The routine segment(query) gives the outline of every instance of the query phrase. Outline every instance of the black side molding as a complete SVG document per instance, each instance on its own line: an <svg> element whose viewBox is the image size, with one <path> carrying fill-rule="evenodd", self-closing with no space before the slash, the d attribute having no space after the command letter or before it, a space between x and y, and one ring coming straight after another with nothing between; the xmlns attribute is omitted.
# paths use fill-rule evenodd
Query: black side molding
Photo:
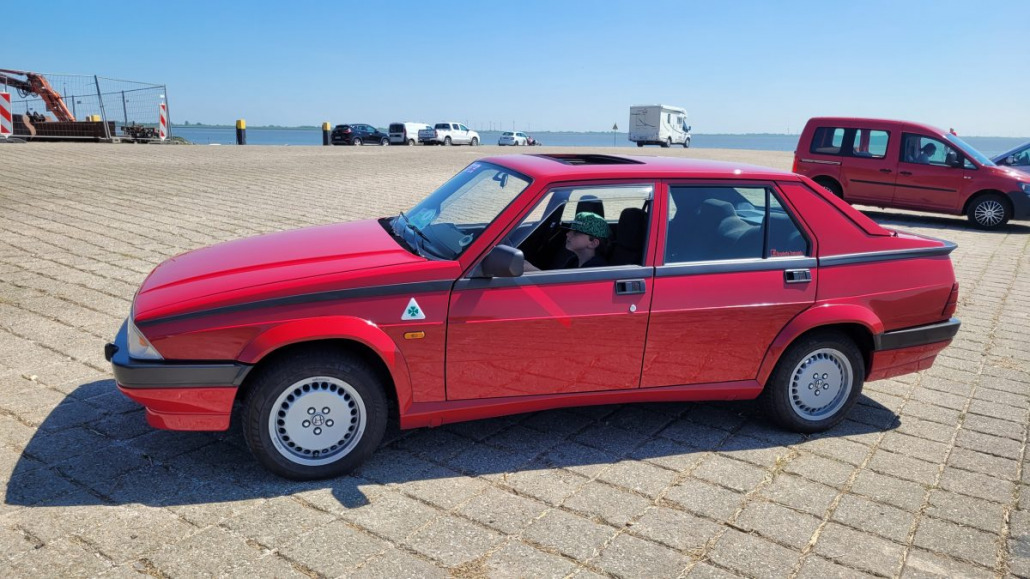
<svg viewBox="0 0 1030 579"><path fill-rule="evenodd" d="M957 334L961 324L959 319L954 317L947 321L939 323L893 331L873 336L874 342L875 351L890 350L918 346L950 340Z"/></svg>

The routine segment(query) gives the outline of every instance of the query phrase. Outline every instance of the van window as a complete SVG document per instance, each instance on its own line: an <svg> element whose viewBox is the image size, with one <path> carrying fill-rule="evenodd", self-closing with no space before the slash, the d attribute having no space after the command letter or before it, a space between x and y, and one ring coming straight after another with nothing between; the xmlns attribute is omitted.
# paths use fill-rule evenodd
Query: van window
<svg viewBox="0 0 1030 579"><path fill-rule="evenodd" d="M889 135L886 131L866 129L856 129L852 146L852 155L859 157L881 158L885 157L889 139Z"/></svg>
<svg viewBox="0 0 1030 579"><path fill-rule="evenodd" d="M810 148L811 153L817 154L840 155L843 142L845 129L832 127L817 127L814 133Z"/></svg>

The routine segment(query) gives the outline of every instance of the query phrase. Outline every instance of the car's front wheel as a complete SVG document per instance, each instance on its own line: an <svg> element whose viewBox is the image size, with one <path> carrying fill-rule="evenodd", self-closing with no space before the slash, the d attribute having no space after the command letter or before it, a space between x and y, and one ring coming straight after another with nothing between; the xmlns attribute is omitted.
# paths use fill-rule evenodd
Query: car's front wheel
<svg viewBox="0 0 1030 579"><path fill-rule="evenodd" d="M295 480L312 480L337 476L348 472L363 462L378 446L385 432L388 410L386 395L374 371L360 360L326 350L306 352L280 361L264 370L256 379L245 402L243 431L248 447L262 465L275 474Z"/></svg>
<svg viewBox="0 0 1030 579"><path fill-rule="evenodd" d="M416 144L414 139L408 139L407 144L409 146L415 146L415 144Z"/></svg>
<svg viewBox="0 0 1030 579"><path fill-rule="evenodd" d="M969 205L967 211L967 217L973 225L979 228L988 230L1000 228L1011 219L1012 212L1006 199L996 194L985 194L974 199Z"/></svg>
<svg viewBox="0 0 1030 579"><path fill-rule="evenodd" d="M798 432L811 433L823 431L839 423L856 402L865 379L865 369L863 356L852 339L842 333L834 331L822 331L805 336L790 346L781 358L769 379L762 394L762 402L770 417L782 427Z"/></svg>
<svg viewBox="0 0 1030 579"><path fill-rule="evenodd" d="M683 146L684 149L689 148L691 143L691 139L689 137L684 141Z"/></svg>
<svg viewBox="0 0 1030 579"><path fill-rule="evenodd" d="M478 138L474 137L473 137L470 144L472 146L478 146L479 142Z"/></svg>

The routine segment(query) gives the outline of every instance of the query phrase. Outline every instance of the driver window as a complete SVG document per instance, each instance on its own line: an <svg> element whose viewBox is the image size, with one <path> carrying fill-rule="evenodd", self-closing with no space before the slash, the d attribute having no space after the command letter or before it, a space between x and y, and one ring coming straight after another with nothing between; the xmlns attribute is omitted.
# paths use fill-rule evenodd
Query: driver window
<svg viewBox="0 0 1030 579"><path fill-rule="evenodd" d="M950 166L949 161L964 159L963 155L953 147L938 139L919 135L906 134L903 144L903 161L911 163L946 167Z"/></svg>
<svg viewBox="0 0 1030 579"><path fill-rule="evenodd" d="M506 239L504 243L519 248L527 259L526 272L570 269L586 267L601 267L621 265L642 265L649 221L650 202L653 197L653 185L636 185L565 187L553 189L544 196Z"/></svg>

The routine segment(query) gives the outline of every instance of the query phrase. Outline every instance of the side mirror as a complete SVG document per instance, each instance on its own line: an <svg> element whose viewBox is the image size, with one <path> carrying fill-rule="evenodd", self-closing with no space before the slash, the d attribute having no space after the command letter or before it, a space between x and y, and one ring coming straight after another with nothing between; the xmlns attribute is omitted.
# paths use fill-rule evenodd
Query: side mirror
<svg viewBox="0 0 1030 579"><path fill-rule="evenodd" d="M953 151L949 151L946 156L946 163L949 167L956 168L961 168L963 165L963 160L957 153Z"/></svg>
<svg viewBox="0 0 1030 579"><path fill-rule="evenodd" d="M520 277L524 271L525 258L521 250L505 245L498 245L491 250L478 268L480 275L475 277Z"/></svg>

